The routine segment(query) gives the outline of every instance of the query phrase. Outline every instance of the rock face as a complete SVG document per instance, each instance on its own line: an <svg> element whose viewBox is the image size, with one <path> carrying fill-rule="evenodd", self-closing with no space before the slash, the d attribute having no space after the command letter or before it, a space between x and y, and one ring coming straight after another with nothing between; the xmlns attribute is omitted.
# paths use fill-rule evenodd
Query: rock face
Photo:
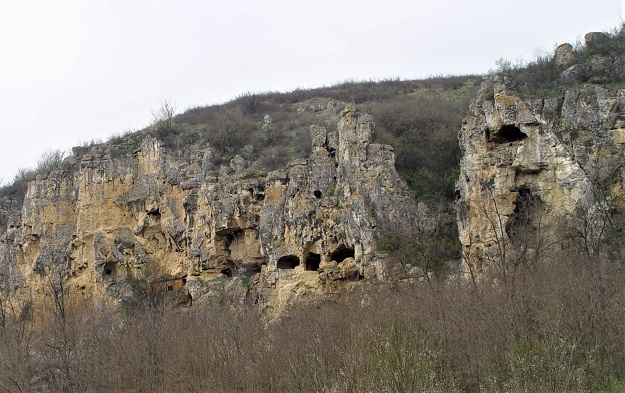
<svg viewBox="0 0 625 393"><path fill-rule="evenodd" d="M495 267L504 270L522 262L524 258L535 257L550 244L567 237L567 229L579 224L576 220L585 222L587 230L600 226L596 213L617 214L622 205L622 194L625 134L625 90L610 91L602 87L589 85L581 89L567 91L563 98L524 100L508 93L505 86L494 77L484 80L477 100L472 103L469 116L465 120L459 135L462 150L461 171L457 186L460 195L458 212L459 228L466 268L473 273Z"/></svg>
<svg viewBox="0 0 625 393"><path fill-rule="evenodd" d="M568 43L565 43L558 46L555 51L554 56L555 54L555 60L556 64L560 69L564 69L569 67L576 63L575 55L574 54L572 45Z"/></svg>
<svg viewBox="0 0 625 393"><path fill-rule="evenodd" d="M217 170L211 147L191 153L189 160L174 156L164 149L158 140L148 137L132 155L112 157L108 154L79 151L48 177L31 183L20 213L8 218L9 225L0 242L0 276L2 288L21 294L22 298L36 298L51 271L63 279L72 293L111 305L144 301L150 292L177 292L172 301L177 303L254 302L278 311L296 300L332 293L339 287L354 285L361 280L389 279L382 258L375 253L375 236L416 225L416 205L407 188L394 169L394 155L391 147L372 143L373 122L370 116L357 114L350 105L343 112L335 133L318 126L311 127L313 149L309 158L292 162L286 169L268 173L258 173L248 169L246 161L239 156Z"/></svg>
<svg viewBox="0 0 625 393"><path fill-rule="evenodd" d="M603 84L616 83L625 80L625 57L623 49L623 32L612 38L604 33L592 32L584 35L584 45L583 50L574 51L573 46L567 43L559 45L556 49L554 55L554 60L559 72L559 83L568 86L587 83Z"/></svg>

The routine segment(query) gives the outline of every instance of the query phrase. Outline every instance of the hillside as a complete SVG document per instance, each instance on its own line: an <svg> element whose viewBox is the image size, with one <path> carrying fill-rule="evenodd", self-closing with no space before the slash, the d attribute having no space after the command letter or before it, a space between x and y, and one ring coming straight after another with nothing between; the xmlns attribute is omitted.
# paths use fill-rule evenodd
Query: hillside
<svg viewBox="0 0 625 393"><path fill-rule="evenodd" d="M372 115L376 123L374 141L394 146L397 157L397 170L423 198L430 192L445 192L449 196L460 153L455 138L457 125L465 114L469 101L476 91L479 81L478 76L457 76L453 77L438 77L412 81L391 80L376 82L348 82L333 86L308 90L297 90L287 93L246 93L223 105L194 108L172 118L171 123L162 122L137 134L111 140L107 146L113 155L124 154L137 147L142 137L147 133L162 141L165 148L176 150L201 147L207 145L215 147L218 163L228 163L237 153L250 162L250 171L269 171L279 169L295 159L306 157L310 152L310 124L322 125L330 132L335 131L340 112L347 103L355 103L359 111ZM447 178L447 183L427 185L432 188L426 191L419 188L419 182L439 176ZM440 151L441 155L433 158L431 150Z"/></svg>
<svg viewBox="0 0 625 393"><path fill-rule="evenodd" d="M87 143L73 149L74 156L90 152L109 155L113 158L129 156L138 148L145 136L150 135L160 140L166 149L178 155L191 155L193 151L211 146L215 154L213 172L217 173L222 165L227 165L237 154L249 162L247 172L269 171L279 169L294 159L306 157L310 152L310 136L308 130L311 124L323 125L330 131L336 130L339 112L350 102L358 103L358 110L372 114L377 124L374 140L394 146L397 157L397 170L419 197L427 199L436 193L451 198L459 160L459 150L455 137L457 125L465 114L469 101L476 91L479 80L478 76L458 76L454 77L438 77L412 81L390 80L378 82L347 82L334 86L283 93L245 93L226 104L192 108L178 115L171 103L165 101L163 107L156 111L154 124L140 131L114 135L105 143ZM34 168L21 170L10 184L0 187L0 233L5 232L9 211L19 210L29 182L40 176L44 177L62 162L64 152L52 151L41 157ZM435 156L429 153L433 150L443 153Z"/></svg>
<svg viewBox="0 0 625 393"><path fill-rule="evenodd" d="M498 61L499 69L479 78L473 76L356 83L285 93L247 93L223 105L194 108L178 115L166 101L153 124L141 131L74 148L71 157L47 156L36 169L22 172L13 184L0 190L0 220L4 228L0 242L0 359L0 388L9 391L292 391L321 392L400 391L622 391L625 385L625 293L625 254L621 239L625 228L625 28L608 33L590 33L577 45L564 44L524 65Z"/></svg>

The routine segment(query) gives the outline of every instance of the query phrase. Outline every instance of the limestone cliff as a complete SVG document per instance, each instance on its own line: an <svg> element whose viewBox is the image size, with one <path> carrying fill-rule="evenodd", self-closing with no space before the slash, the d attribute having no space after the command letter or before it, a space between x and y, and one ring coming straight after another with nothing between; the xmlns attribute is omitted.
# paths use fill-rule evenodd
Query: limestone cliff
<svg viewBox="0 0 625 393"><path fill-rule="evenodd" d="M46 276L53 272L63 279L73 294L112 305L140 303L150 292L175 292L174 302L203 303L251 301L278 310L299 299L324 295L363 281L388 279L388 270L375 251L375 236L415 225L417 208L405 184L395 172L393 148L370 142L374 123L369 115L358 115L350 105L342 112L337 133L318 126L311 127L312 151L310 157L292 162L283 170L265 173L252 170L240 155L216 170L211 146L179 156L165 149L157 139L147 137L133 154L117 157L98 150L84 151L79 149L49 176L30 183L21 212L12 215L0 244L0 275L2 287L27 298L35 298L43 289Z"/></svg>
<svg viewBox="0 0 625 393"><path fill-rule="evenodd" d="M568 90L562 97L539 99L522 99L509 92L501 77L493 76L485 79L477 99L472 103L469 116L464 120L459 136L462 151L461 172L457 185L459 193L459 230L467 269L473 272L483 271L488 267L496 267L504 271L522 263L528 263L555 244L560 244L566 238L586 236L586 248L593 237L606 235L609 222L622 209L622 192L625 134L625 90L608 88L589 84L581 88Z"/></svg>

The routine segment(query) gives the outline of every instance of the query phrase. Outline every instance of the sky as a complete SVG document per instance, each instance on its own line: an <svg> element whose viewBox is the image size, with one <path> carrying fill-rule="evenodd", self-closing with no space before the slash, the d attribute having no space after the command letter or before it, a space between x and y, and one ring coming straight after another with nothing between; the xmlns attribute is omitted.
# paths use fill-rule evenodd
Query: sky
<svg viewBox="0 0 625 393"><path fill-rule="evenodd" d="M305 3L288 0L243 1L183 0L0 0L0 181L10 182L19 168L32 168L43 153L50 150L65 149L96 139L105 140L112 135L143 128L150 123L162 100L170 100L180 112L191 107L225 102L245 92L285 91L335 84L346 80L411 79L434 75L484 73L494 68L497 59L530 60L538 51L551 50L557 44L576 41L588 32L609 30L619 26L625 15L625 0L440 0L436 1L414 0L317 0Z"/></svg>

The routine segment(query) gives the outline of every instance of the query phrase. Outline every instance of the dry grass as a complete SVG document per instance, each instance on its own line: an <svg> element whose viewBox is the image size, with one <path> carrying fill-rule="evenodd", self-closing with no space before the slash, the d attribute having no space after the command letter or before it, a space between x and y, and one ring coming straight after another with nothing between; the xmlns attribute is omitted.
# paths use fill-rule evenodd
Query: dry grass
<svg viewBox="0 0 625 393"><path fill-rule="evenodd" d="M620 261L596 261L592 264L564 261L520 271L514 283L497 284L496 276L481 283L431 281L418 284L370 285L340 301L294 308L279 321L268 324L252 305L234 309L153 309L129 315L93 309L82 304L66 303L64 317L60 319L53 304L36 308L33 319L21 319L5 306L0 334L0 390L9 392L32 391L121 392L268 392L549 391L617 391L624 388L625 352L625 297L621 284L625 279L625 269Z"/></svg>

